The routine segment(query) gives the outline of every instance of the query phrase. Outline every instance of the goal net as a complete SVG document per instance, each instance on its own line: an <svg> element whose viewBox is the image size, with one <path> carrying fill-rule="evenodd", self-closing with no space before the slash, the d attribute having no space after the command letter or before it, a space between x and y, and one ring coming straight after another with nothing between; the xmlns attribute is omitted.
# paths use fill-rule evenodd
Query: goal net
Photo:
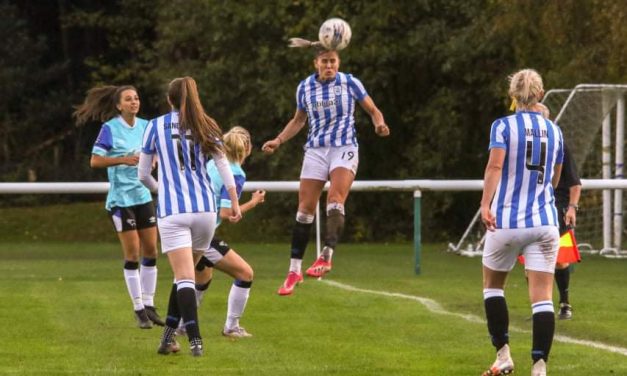
<svg viewBox="0 0 627 376"><path fill-rule="evenodd" d="M554 89L546 92L543 102L551 111L551 117L562 129L565 141L568 145L581 177L585 179L600 179L623 178L624 124L625 96L627 92L627 85L581 84L572 89ZM622 214L625 208L625 203L622 197L622 190L584 190L581 195L576 232L577 240L582 251L595 252L617 257L626 254L620 250L626 249L623 239L627 239L623 229ZM449 244L450 251L470 256L482 254L484 230L478 212L458 242Z"/></svg>

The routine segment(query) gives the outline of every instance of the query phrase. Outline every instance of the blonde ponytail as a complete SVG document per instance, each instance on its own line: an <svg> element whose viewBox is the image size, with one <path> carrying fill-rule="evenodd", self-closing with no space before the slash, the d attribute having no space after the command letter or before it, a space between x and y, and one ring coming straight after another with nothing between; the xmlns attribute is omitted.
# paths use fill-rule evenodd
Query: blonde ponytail
<svg viewBox="0 0 627 376"><path fill-rule="evenodd" d="M224 144L226 156L230 162L241 164L249 154L251 150L251 140L250 133L244 128L240 126L235 126L226 133L224 135Z"/></svg>

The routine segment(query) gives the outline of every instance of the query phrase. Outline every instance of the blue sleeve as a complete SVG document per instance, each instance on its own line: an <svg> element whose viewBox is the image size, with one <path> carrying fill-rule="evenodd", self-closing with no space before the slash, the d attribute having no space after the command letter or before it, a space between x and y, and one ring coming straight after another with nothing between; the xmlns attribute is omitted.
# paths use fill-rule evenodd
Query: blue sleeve
<svg viewBox="0 0 627 376"><path fill-rule="evenodd" d="M358 101L362 101L368 94L364 86L359 79L349 74L347 77L347 81L350 94Z"/></svg>
<svg viewBox="0 0 627 376"><path fill-rule="evenodd" d="M113 139L111 130L108 124L106 123L102 125L99 135L96 140L92 149L92 154L94 154L102 156L106 156L113 146Z"/></svg>
<svg viewBox="0 0 627 376"><path fill-rule="evenodd" d="M232 204L227 190L225 186L222 186L220 193L220 208L231 208ZM238 198L241 197L241 192L242 194L244 184L246 180L245 176L239 175L234 175L235 184L236 186L236 190Z"/></svg>
<svg viewBox="0 0 627 376"><path fill-rule="evenodd" d="M507 149L508 130L506 126L505 122L499 119L494 122L491 127L489 149L498 148Z"/></svg>
<svg viewBox="0 0 627 376"><path fill-rule="evenodd" d="M298 86L296 94L297 109L302 110L306 110L305 93L305 81L301 81L301 82Z"/></svg>
<svg viewBox="0 0 627 376"><path fill-rule="evenodd" d="M155 154L156 134L155 120L154 119L149 122L144 131L142 146L142 152L149 154Z"/></svg>

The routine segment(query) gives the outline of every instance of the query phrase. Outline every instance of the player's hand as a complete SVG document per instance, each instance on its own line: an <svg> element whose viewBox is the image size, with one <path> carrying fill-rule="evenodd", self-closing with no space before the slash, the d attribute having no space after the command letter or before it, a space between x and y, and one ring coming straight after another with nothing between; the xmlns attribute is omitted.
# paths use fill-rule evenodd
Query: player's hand
<svg viewBox="0 0 627 376"><path fill-rule="evenodd" d="M576 209L572 207L569 207L564 216L564 222L567 226L576 227Z"/></svg>
<svg viewBox="0 0 627 376"><path fill-rule="evenodd" d="M272 154L281 145L281 141L277 138L274 139L266 142L265 142L262 147L262 151L267 154Z"/></svg>
<svg viewBox="0 0 627 376"><path fill-rule="evenodd" d="M495 231L496 227L496 220L495 216L491 212L489 207L481 207L481 219L483 223L488 231Z"/></svg>
<svg viewBox="0 0 627 376"><path fill-rule="evenodd" d="M123 157L123 164L130 166L137 166L139 161L139 155L130 155L132 156Z"/></svg>
<svg viewBox="0 0 627 376"><path fill-rule="evenodd" d="M264 202L265 200L265 196L266 192L263 190L258 190L252 193L252 200L254 200L255 204L259 204Z"/></svg>
<svg viewBox="0 0 627 376"><path fill-rule="evenodd" d="M389 136L390 132L390 131L389 127L385 124L380 124L375 126L375 132L378 136L383 137Z"/></svg>
<svg viewBox="0 0 627 376"><path fill-rule="evenodd" d="M236 223L240 221L242 217L241 209L240 209L239 205L234 205L231 209L231 214L229 217L229 221L232 223Z"/></svg>

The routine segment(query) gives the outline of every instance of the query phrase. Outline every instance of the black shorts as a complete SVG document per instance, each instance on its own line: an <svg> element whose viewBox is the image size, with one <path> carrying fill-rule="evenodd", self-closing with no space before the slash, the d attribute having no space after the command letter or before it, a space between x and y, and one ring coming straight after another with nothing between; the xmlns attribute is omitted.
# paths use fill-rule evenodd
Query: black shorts
<svg viewBox="0 0 627 376"><path fill-rule="evenodd" d="M210 247L215 249L216 250L223 256L230 250L230 246L224 241L218 238L214 237L210 243Z"/></svg>
<svg viewBox="0 0 627 376"><path fill-rule="evenodd" d="M207 267L212 267L220 261L222 260L223 256L227 254L230 250L230 246L226 242L214 237L211 242L208 250L204 254L201 258L196 267L196 270L201 270Z"/></svg>
<svg viewBox="0 0 627 376"><path fill-rule="evenodd" d="M120 232L136 230L140 230L148 228L155 227L157 224L155 209L153 202L151 201L146 203L128 207L114 207L107 211L116 232Z"/></svg>

